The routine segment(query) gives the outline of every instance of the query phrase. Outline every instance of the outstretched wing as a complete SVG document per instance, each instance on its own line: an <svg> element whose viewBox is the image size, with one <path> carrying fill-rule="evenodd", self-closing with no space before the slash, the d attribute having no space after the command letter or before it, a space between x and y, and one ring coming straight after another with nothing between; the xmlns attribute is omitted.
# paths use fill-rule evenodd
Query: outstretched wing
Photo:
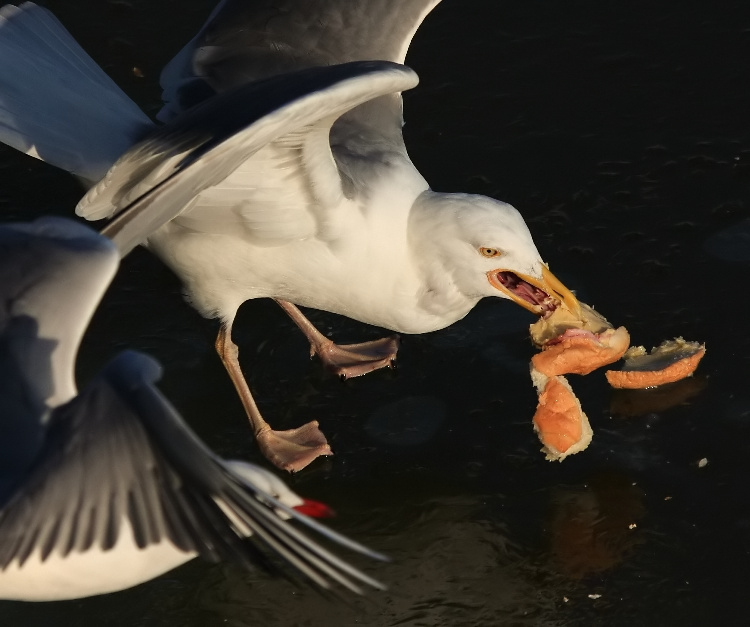
<svg viewBox="0 0 750 627"><path fill-rule="evenodd" d="M248 239L269 243L312 237L335 238L340 214L350 209L346 199L354 194L350 183L334 161L329 140L330 125L343 113L371 99L413 87L418 82L413 70L389 62L357 62L335 66L300 70L241 87L203 103L139 143L116 163L105 178L84 197L76 211L91 220L111 216L127 209L102 231L113 239L123 254L148 238L158 227L175 218L184 227L206 233L235 232L240 228Z"/></svg>
<svg viewBox="0 0 750 627"><path fill-rule="evenodd" d="M214 93L220 93L246 83L303 68L331 65L363 60L386 60L402 64L413 36L426 15L438 4L439 0L222 0L201 30L164 69L161 80L165 105L158 117L164 121L168 120Z"/></svg>
<svg viewBox="0 0 750 627"><path fill-rule="evenodd" d="M38 400L48 407L54 407L71 399L75 394L74 372L76 355L83 334L118 266L119 257L112 243L89 228L68 219L45 217L29 223L8 223L0 226L0 336L8 352L0 365L0 379L6 379L5 370L12 370L23 378ZM7 401L15 394L14 389L8 388L3 396ZM4 451L4 440L0 437L0 454Z"/></svg>
<svg viewBox="0 0 750 627"><path fill-rule="evenodd" d="M276 556L324 588L335 581L358 593L363 585L378 587L383 586L329 552L281 518L288 508L234 473L228 464L214 455L195 437L176 412L152 384L161 371L155 361L143 355L129 352L121 354L75 399L55 412L42 453L19 489L0 511L0 571L16 559L21 565L32 555L39 555L43 562L53 551L62 556L96 547L105 551L114 547L126 521L140 549L167 540L183 551L197 553L210 560L231 560L245 565L272 564ZM377 559L377 554L334 534L331 539ZM307 519L292 513L304 523Z"/></svg>
<svg viewBox="0 0 750 627"><path fill-rule="evenodd" d="M28 154L92 182L99 180L116 158L155 126L138 107L87 54L58 20L47 10L28 1L17 6L3 2L0 8L0 141Z"/></svg>

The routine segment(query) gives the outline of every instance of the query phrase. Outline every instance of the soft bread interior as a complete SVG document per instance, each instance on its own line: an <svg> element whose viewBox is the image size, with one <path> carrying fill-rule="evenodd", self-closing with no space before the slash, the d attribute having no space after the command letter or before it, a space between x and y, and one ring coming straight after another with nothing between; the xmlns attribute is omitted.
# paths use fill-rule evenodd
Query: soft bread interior
<svg viewBox="0 0 750 627"><path fill-rule="evenodd" d="M580 315L563 306L558 307L549 316L541 318L529 327L532 341L537 347L541 347L549 341L559 336L569 329L578 329L598 334L613 327L610 323L590 306L580 302Z"/></svg>
<svg viewBox="0 0 750 627"><path fill-rule="evenodd" d="M586 375L596 369L614 362L621 358L629 346L630 336L624 326L617 329L608 328L598 336L586 331L582 332L576 331L573 335L569 331L553 344L548 344L543 350L532 357L532 364L535 369L549 376L572 374Z"/></svg>
<svg viewBox="0 0 750 627"><path fill-rule="evenodd" d="M593 434L588 418L583 411L580 403L566 379L562 376L548 377L532 368L531 373L532 380L539 393L539 401L533 421L534 427L543 445L542 452L546 453L546 459L550 461L561 461L568 456L584 450L592 440ZM577 426L581 433L575 441L564 446L559 445L572 436L565 432L575 430Z"/></svg>

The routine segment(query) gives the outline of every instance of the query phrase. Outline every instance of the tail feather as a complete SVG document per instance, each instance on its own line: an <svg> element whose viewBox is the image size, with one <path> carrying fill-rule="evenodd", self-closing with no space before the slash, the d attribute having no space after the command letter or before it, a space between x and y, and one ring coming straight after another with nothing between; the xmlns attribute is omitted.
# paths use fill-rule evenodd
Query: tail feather
<svg viewBox="0 0 750 627"><path fill-rule="evenodd" d="M48 11L29 2L19 6L9 5L0 8L0 141L28 154L94 182L102 178L114 161L154 126L150 120L84 51L56 18Z"/></svg>

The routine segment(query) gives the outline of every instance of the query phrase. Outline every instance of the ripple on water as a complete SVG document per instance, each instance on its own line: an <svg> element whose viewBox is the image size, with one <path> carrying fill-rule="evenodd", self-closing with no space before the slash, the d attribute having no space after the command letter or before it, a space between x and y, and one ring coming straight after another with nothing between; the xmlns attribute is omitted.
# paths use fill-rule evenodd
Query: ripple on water
<svg viewBox="0 0 750 627"><path fill-rule="evenodd" d="M743 220L732 226L714 234L707 239L704 244L704 249L710 254L716 258L729 262L746 264L750 263L750 218Z"/></svg>
<svg viewBox="0 0 750 627"><path fill-rule="evenodd" d="M447 410L445 403L436 397L428 396L411 396L381 406L374 410L367 420L365 429L369 436L375 440L384 444L408 447L423 444L431 439L436 433L445 419Z"/></svg>

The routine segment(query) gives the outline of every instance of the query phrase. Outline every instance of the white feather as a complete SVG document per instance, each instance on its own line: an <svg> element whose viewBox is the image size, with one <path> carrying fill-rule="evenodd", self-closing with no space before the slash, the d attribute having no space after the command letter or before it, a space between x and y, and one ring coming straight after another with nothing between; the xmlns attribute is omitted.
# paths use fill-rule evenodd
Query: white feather
<svg viewBox="0 0 750 627"><path fill-rule="evenodd" d="M153 126L148 118L84 51L50 12L30 3L19 6L5 5L0 10L0 141L28 154L71 172L89 181L98 181L120 155Z"/></svg>

